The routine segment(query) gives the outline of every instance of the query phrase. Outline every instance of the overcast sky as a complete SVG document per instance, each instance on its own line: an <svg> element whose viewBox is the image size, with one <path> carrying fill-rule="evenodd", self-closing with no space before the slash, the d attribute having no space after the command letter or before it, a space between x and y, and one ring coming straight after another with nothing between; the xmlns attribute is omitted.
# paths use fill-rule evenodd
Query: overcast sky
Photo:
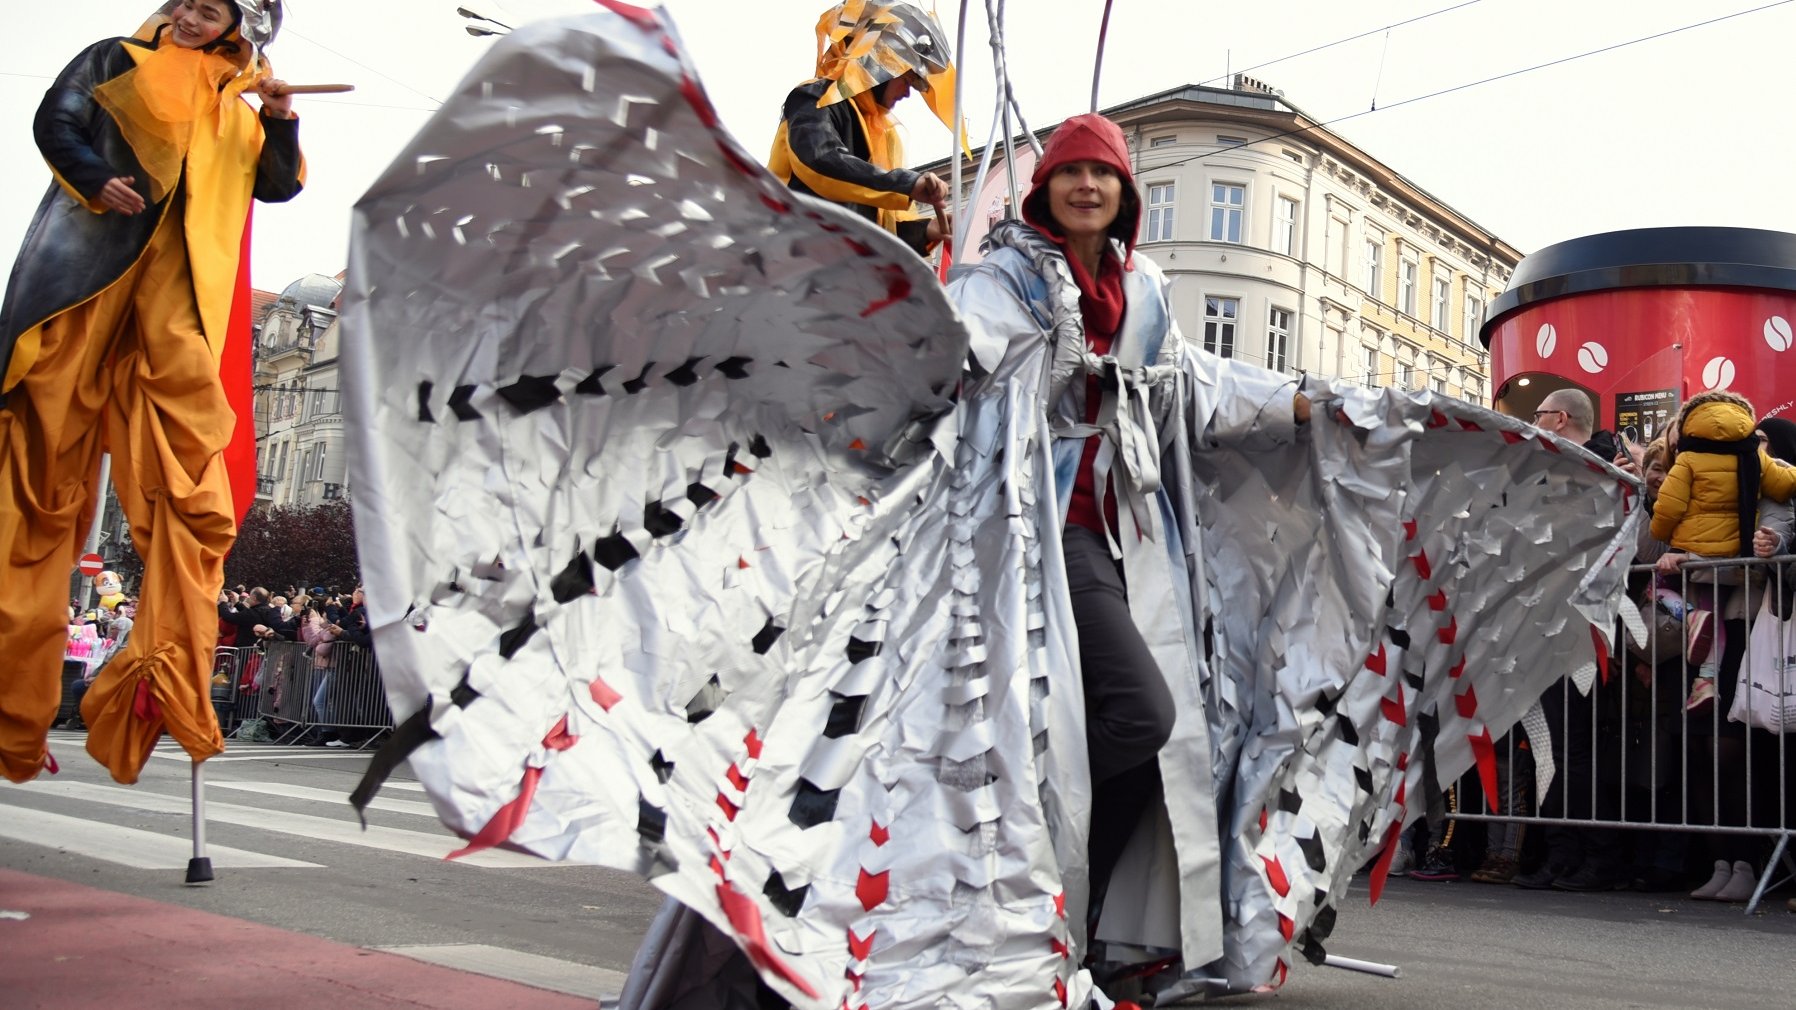
<svg viewBox="0 0 1796 1010"><path fill-rule="evenodd" d="M1462 0L1290 0L1230 5L1163 0L1115 0L1100 101L1105 107L1373 30L1363 39L1250 71L1311 116L1326 121L1381 108L1334 127L1339 133L1525 252L1576 235L1630 227L1683 224L1752 226L1796 232L1796 132L1789 128L1791 95L1796 95L1796 2L1411 104L1403 100L1764 5L1766 0L1482 0L1384 33L1378 28L1453 6ZM298 201L258 210L254 270L256 286L278 290L299 275L343 269L350 207L491 43L465 34L453 0L289 0L288 28L271 52L281 75L295 82L354 82L355 95L298 100L311 183ZM827 0L668 0L669 7L727 127L753 152L767 149L785 92L808 75L814 62L814 25ZM30 142L30 120L49 81L85 44L135 29L154 0L61 0L30 5L29 44L14 44L0 83L0 254L9 265L49 176ZM1016 91L1032 126L1086 110L1101 0L1009 0L1008 49ZM963 66L974 143L987 134L995 91L982 0L976 0ZM511 23L591 10L589 0L460 0ZM946 155L950 137L915 99L900 107L914 162ZM958 3L942 0L938 7L951 35Z"/></svg>

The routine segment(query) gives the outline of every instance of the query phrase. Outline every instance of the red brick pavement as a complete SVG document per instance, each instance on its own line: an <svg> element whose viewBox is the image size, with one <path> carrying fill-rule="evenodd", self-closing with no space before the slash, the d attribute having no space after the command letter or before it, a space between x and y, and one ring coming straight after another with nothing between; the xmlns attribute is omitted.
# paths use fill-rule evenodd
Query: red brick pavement
<svg viewBox="0 0 1796 1010"><path fill-rule="evenodd" d="M228 917L9 870L0 870L0 1005L10 1010L60 1010L156 1008L187 1010L547 1010L595 1010L592 1001Z"/></svg>

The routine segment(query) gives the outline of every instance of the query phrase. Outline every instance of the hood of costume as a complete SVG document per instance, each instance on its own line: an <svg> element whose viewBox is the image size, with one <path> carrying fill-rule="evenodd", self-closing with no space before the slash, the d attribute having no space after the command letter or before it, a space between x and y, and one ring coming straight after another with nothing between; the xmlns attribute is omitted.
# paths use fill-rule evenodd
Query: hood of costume
<svg viewBox="0 0 1796 1010"><path fill-rule="evenodd" d="M133 267L168 212L182 214L196 304L208 339L220 352L227 389L241 421L230 454L235 501L241 513L254 499L253 405L250 390L248 239L251 201L287 201L303 187L304 165L298 149L297 121L260 118L242 96L269 72L258 46L272 39L280 21L280 6L272 0L239 0L240 24L209 49L187 50L166 41L169 18L160 11L144 23L137 36L108 39L88 47L69 64L47 91L34 122L34 137L53 176L14 263L0 317L0 404L38 357L42 323L110 287ZM108 212L94 199L107 180L131 176L148 209L131 217Z"/></svg>
<svg viewBox="0 0 1796 1010"><path fill-rule="evenodd" d="M1092 161L1111 166L1123 183L1118 215L1110 229L1110 236L1122 245L1124 265L1132 265L1134 248L1138 237L1141 210L1126 141L1121 129L1113 122L1098 114L1083 114L1064 121L1046 143L1031 177L1032 188L1023 201L1022 215L1024 220L1057 243L1063 243L1048 203L1048 180L1060 166L1079 161Z"/></svg>
<svg viewBox="0 0 1796 1010"><path fill-rule="evenodd" d="M1777 462L1760 447L1755 430L1757 426L1750 402L1729 391L1711 391L1692 398L1680 409L1677 453L1653 507L1652 535L1676 548L1710 557L1729 557L1750 552L1750 532L1757 528L1757 506L1761 496L1787 502L1796 491L1796 471Z"/></svg>
<svg viewBox="0 0 1796 1010"><path fill-rule="evenodd" d="M923 100L943 123L953 129L954 68L947 37L934 17L909 3L886 3L852 0L825 11L817 25L818 53L814 77L796 89L788 99L788 113L777 132L768 161L770 170L788 185L795 178L811 193L831 202L875 209L868 216L888 230L896 230L900 222L916 219L909 193L917 175L907 170L901 136L891 110L878 100L879 86L910 73L918 79ZM869 177L837 177L813 170L795 151L790 133L793 102L805 101L828 114L837 140L880 171ZM964 148L965 129L956 132Z"/></svg>
<svg viewBox="0 0 1796 1010"><path fill-rule="evenodd" d="M918 77L924 101L939 120L953 132L953 96L956 73L947 36L934 16L909 3L883 3L872 0L850 0L826 11L818 20L816 79L830 84L817 102L819 108L867 96L879 85L912 72Z"/></svg>

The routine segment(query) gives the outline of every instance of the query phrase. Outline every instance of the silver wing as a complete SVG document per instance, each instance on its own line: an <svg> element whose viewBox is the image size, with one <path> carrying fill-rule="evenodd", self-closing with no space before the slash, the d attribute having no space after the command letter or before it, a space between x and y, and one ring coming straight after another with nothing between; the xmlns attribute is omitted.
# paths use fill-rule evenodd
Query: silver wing
<svg viewBox="0 0 1796 1010"><path fill-rule="evenodd" d="M1572 676L1586 690L1621 609L1639 521L1635 481L1580 448L1487 409L1426 392L1372 391L1311 385L1317 419L1309 443L1272 453L1196 453L1209 590L1218 636L1209 703L1219 794L1233 798L1225 810L1225 957L1212 971L1238 985L1279 984L1295 952L1318 959L1353 873L1423 812L1423 796L1475 767L1495 803L1494 745L1559 677Z"/></svg>
<svg viewBox="0 0 1796 1010"><path fill-rule="evenodd" d="M789 194L718 128L668 26L630 11L527 27L499 43L357 207L345 325L358 527L377 645L413 765L447 824L474 841L636 870L738 941L774 987L802 1006L934 1006L942 993L998 993L993 1006L1057 1006L1056 989L1080 991L1069 932L1051 822L1079 816L1080 803L1055 801L1057 759L1084 776L1076 694L1048 699L1050 670L1070 675L1069 647L1044 629L1072 627L1043 594L1031 448L1043 421L1032 385L956 408L968 334L922 261L858 217ZM1072 719L1060 756L1045 754L1048 725Z"/></svg>

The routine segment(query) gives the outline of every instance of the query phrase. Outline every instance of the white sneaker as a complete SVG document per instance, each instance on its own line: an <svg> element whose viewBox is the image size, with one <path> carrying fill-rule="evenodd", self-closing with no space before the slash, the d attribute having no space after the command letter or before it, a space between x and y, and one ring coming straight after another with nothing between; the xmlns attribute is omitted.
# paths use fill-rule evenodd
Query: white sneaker
<svg viewBox="0 0 1796 1010"><path fill-rule="evenodd" d="M1727 860L1716 860L1714 873L1710 880L1689 894L1691 898L1701 900L1718 900L1718 896L1728 884L1733 872L1733 866Z"/></svg>
<svg viewBox="0 0 1796 1010"><path fill-rule="evenodd" d="M346 748L350 746L348 743L340 739L334 738L325 742L324 746L331 748Z"/></svg>
<svg viewBox="0 0 1796 1010"><path fill-rule="evenodd" d="M1388 876L1395 877L1407 875L1415 865L1415 855L1410 845L1405 842L1400 842L1399 847L1394 856L1388 871Z"/></svg>
<svg viewBox="0 0 1796 1010"><path fill-rule="evenodd" d="M1757 882L1755 872L1751 864L1744 861L1737 861L1733 864L1732 873L1726 885L1715 897L1717 901L1742 903L1750 900L1757 888Z"/></svg>

